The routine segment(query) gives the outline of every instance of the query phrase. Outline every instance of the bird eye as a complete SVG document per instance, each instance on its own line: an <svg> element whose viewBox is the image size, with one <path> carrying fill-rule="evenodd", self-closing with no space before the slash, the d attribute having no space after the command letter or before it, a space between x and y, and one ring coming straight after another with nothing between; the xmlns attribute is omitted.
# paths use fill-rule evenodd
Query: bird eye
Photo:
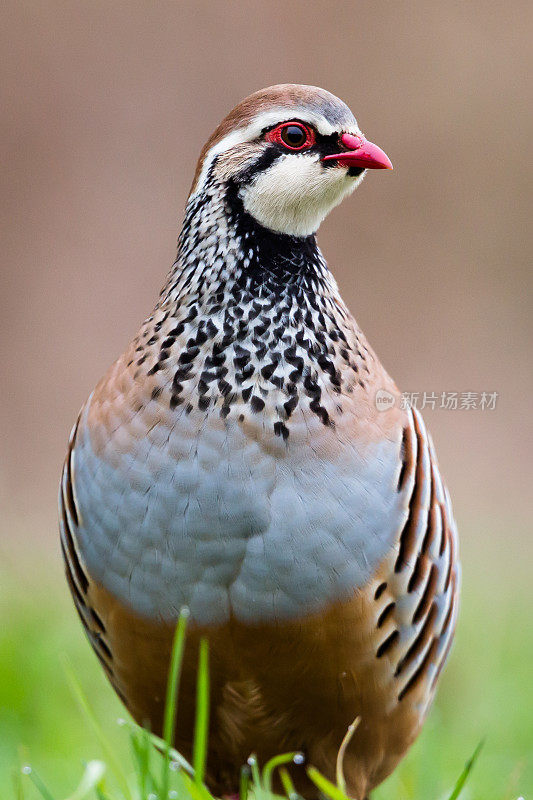
<svg viewBox="0 0 533 800"><path fill-rule="evenodd" d="M275 142L292 151L298 151L312 146L315 142L315 138L313 130L302 124L297 122L289 122L278 126L269 132L266 137L268 141Z"/></svg>
<svg viewBox="0 0 533 800"><path fill-rule="evenodd" d="M299 148L303 146L307 139L306 131L298 125L286 125L281 130L281 139L289 148Z"/></svg>

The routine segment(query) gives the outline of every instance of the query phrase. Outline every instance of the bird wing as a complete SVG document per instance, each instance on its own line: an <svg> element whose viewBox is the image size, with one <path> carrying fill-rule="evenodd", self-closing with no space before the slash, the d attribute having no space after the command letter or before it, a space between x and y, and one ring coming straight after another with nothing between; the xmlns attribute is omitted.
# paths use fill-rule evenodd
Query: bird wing
<svg viewBox="0 0 533 800"><path fill-rule="evenodd" d="M399 701L423 684L425 688L424 696L429 704L438 677L450 648L457 615L460 569L457 557L457 533L449 496L441 478L433 444L417 409L407 409L408 424L404 428L402 448L403 459L399 486L406 492L408 514L394 551L375 576L373 619L376 657L388 662L397 684L397 697Z"/></svg>

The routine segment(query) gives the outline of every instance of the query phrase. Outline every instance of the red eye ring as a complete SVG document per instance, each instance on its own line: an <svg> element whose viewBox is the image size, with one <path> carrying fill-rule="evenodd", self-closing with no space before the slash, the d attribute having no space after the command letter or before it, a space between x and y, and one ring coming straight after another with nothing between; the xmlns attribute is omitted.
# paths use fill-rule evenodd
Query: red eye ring
<svg viewBox="0 0 533 800"><path fill-rule="evenodd" d="M287 150L295 152L310 148L316 141L313 129L297 121L289 121L281 124L269 131L266 135L266 140L283 146Z"/></svg>

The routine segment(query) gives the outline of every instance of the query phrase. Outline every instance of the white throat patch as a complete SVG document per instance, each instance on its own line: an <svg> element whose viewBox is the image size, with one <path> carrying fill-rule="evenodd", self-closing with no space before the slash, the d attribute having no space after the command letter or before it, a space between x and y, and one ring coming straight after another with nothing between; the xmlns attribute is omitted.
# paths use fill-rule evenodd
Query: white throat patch
<svg viewBox="0 0 533 800"><path fill-rule="evenodd" d="M315 233L326 215L357 187L362 179L362 174L358 179L347 175L347 170L335 167L324 169L317 155L287 154L276 160L272 166L257 175L251 183L241 189L240 195L245 209L262 225L272 230L295 236L307 236Z"/></svg>

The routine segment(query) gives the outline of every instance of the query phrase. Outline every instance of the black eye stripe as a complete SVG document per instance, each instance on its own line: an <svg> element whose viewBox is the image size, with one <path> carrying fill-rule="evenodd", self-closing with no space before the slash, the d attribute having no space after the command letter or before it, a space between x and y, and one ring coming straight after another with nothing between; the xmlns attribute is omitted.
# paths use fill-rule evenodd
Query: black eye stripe
<svg viewBox="0 0 533 800"><path fill-rule="evenodd" d="M234 179L236 183L241 185L248 183L259 173L266 170L275 163L275 161L283 156L291 155L289 150L284 150L274 143L266 147L256 161L239 173ZM305 153L314 154L318 153L322 156L338 152L339 148L339 139L340 133L334 133L329 135L325 135L315 132L316 140L314 144L309 148L305 150ZM334 166L334 161L323 163L324 167ZM263 134L273 128L269 128L264 130Z"/></svg>
<svg viewBox="0 0 533 800"><path fill-rule="evenodd" d="M277 146L271 145L265 149L259 157L250 165L236 176L236 182L242 184L250 182L256 174L267 169L279 158L284 154Z"/></svg>
<svg viewBox="0 0 533 800"><path fill-rule="evenodd" d="M339 152L339 149L343 149L340 140L341 133L336 133L328 135L317 135L317 145L320 152L323 155L333 154Z"/></svg>

